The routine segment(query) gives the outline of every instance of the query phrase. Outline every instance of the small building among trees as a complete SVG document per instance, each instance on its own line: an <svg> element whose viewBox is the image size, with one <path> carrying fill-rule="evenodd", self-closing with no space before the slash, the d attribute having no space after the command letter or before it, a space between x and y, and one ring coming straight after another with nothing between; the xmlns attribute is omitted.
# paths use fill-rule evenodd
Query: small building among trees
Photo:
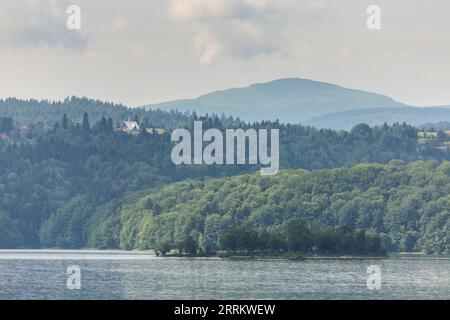
<svg viewBox="0 0 450 320"><path fill-rule="evenodd" d="M125 133L130 134L139 134L142 130L142 132L146 132L148 134L154 134L161 135L165 133L165 128L148 127L146 122L139 124L137 120L133 121L129 118L128 121L124 121L120 127L120 130Z"/></svg>
<svg viewBox="0 0 450 320"><path fill-rule="evenodd" d="M138 123L137 122L128 120L129 121L124 121L120 129L124 132L129 134L138 133L140 132L140 127Z"/></svg>

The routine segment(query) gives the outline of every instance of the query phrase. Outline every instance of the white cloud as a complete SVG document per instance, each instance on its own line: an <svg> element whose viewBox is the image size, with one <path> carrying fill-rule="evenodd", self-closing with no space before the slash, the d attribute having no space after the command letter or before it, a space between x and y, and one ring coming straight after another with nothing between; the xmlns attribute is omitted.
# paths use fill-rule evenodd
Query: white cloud
<svg viewBox="0 0 450 320"><path fill-rule="evenodd" d="M116 31L121 31L125 30L128 24L128 20L126 18L122 17L116 17L113 22L113 30Z"/></svg>
<svg viewBox="0 0 450 320"><path fill-rule="evenodd" d="M353 56L353 52L351 48L349 46L345 45L343 46L341 46L338 50L338 55L345 58L352 58Z"/></svg>
<svg viewBox="0 0 450 320"><path fill-rule="evenodd" d="M212 62L212 61L220 51L220 45L214 35L206 29L203 29L197 36L194 41L195 48L200 55L200 61L203 63L208 64Z"/></svg>
<svg viewBox="0 0 450 320"><path fill-rule="evenodd" d="M206 16L213 17L218 17L222 16L230 9L231 5L234 0L171 0L170 3L170 12L173 19L181 22L188 21Z"/></svg>
<svg viewBox="0 0 450 320"><path fill-rule="evenodd" d="M197 35L193 42L202 62L211 63L215 57L222 53L237 57L248 58L264 54L269 54L281 51L286 43L280 34L285 22L286 3L282 1L254 0L171 0L169 4L169 10L172 20L178 23L190 23L197 31Z"/></svg>

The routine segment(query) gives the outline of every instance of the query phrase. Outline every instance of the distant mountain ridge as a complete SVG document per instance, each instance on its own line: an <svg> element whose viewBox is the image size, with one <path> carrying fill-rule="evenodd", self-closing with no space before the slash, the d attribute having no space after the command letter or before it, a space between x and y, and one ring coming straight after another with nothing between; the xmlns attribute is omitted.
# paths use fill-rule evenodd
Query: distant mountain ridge
<svg viewBox="0 0 450 320"><path fill-rule="evenodd" d="M391 124L395 122L405 122L409 124L419 126L425 123L431 124L437 122L450 121L450 106L422 107L414 107L397 101L387 96L360 90L350 89L329 83L297 78L286 78L265 83L255 84L242 88L236 88L213 92L194 99L178 100L144 106L148 109L194 111L198 114L222 114L231 115L249 122L265 120L279 120L286 123L299 123L319 128L342 129L348 130L359 123L366 123L372 125Z"/></svg>
<svg viewBox="0 0 450 320"><path fill-rule="evenodd" d="M374 125L391 124L395 122L404 122L419 127L450 129L450 106L416 107L404 104L386 96L359 90L350 89L327 83L303 79L289 78L253 85L243 88L230 89L203 95L195 99L178 100L136 108L132 108L119 104L85 98L69 97L62 101L36 100L23 100L14 98L0 99L0 117L11 117L19 123L43 123L50 127L62 119L63 114L73 121L80 122L85 112L89 113L89 119L93 122L97 122L103 117L111 117L116 125L131 117L148 122L153 126L169 128L178 127L189 119L188 111L195 111L198 115L213 114L237 117L247 122L279 119L281 122L299 124L321 128L349 130L360 122Z"/></svg>
<svg viewBox="0 0 450 320"><path fill-rule="evenodd" d="M320 128L328 128L349 130L359 123L365 123L371 126L378 125L385 123L390 124L398 122L399 123L405 122L410 125L418 127L434 127L439 128L443 126L438 123L443 124L445 119L450 120L450 108L446 107L409 107L405 108L390 108L368 109L354 110L327 114L322 116L312 118L303 124Z"/></svg>
<svg viewBox="0 0 450 320"><path fill-rule="evenodd" d="M399 108L408 106L386 96L359 90L350 89L329 83L297 78L286 78L264 83L256 84L243 88L236 88L214 92L192 99L179 100L144 106L149 109L154 109L188 111L194 111L199 114L214 113L219 114L224 113L228 115L237 116L246 121L274 120L278 119L283 122L301 122L330 113L353 110L375 108Z"/></svg>

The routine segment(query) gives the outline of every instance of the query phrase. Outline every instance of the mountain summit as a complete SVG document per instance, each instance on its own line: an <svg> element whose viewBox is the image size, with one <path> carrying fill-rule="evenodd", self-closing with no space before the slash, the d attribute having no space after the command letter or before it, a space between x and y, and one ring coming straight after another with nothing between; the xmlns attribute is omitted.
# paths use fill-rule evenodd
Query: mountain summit
<svg viewBox="0 0 450 320"><path fill-rule="evenodd" d="M382 108L399 108L407 106L386 96L359 90L350 89L329 83L297 78L286 78L264 83L254 84L244 88L236 88L209 93L194 99L179 100L145 106L146 108L167 110L174 109L181 111L194 111L198 114L212 113L238 116L243 120L249 121L272 120L278 119L283 122L289 122L293 123L306 121L312 118L322 116L326 114L352 110Z"/></svg>

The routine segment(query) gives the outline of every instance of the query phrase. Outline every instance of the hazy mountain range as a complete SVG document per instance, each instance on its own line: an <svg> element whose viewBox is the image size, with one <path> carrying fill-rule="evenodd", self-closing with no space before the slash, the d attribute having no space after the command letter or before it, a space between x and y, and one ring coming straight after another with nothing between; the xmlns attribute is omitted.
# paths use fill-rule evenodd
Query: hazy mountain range
<svg viewBox="0 0 450 320"><path fill-rule="evenodd" d="M405 108L379 108L351 110L328 114L310 119L303 124L321 128L326 128L343 129L348 130L360 123L366 123L372 126L386 123L391 124L397 122L401 123L405 122L408 124L419 127L441 129L449 129L450 123L441 120L450 120L450 107L407 107Z"/></svg>
<svg viewBox="0 0 450 320"><path fill-rule="evenodd" d="M177 100L145 106L145 108L152 109L188 111L194 111L198 114L223 114L237 116L246 121L274 120L278 119L283 122L290 123L300 123L317 127L340 129L349 129L359 123L366 123L374 125L404 121L412 125L430 124L445 121L450 121L450 110L449 106L435 107L414 107L397 101L387 96L365 91L351 89L328 83L298 78L287 78L259 84L254 84L244 88L236 88L209 93L194 99Z"/></svg>

